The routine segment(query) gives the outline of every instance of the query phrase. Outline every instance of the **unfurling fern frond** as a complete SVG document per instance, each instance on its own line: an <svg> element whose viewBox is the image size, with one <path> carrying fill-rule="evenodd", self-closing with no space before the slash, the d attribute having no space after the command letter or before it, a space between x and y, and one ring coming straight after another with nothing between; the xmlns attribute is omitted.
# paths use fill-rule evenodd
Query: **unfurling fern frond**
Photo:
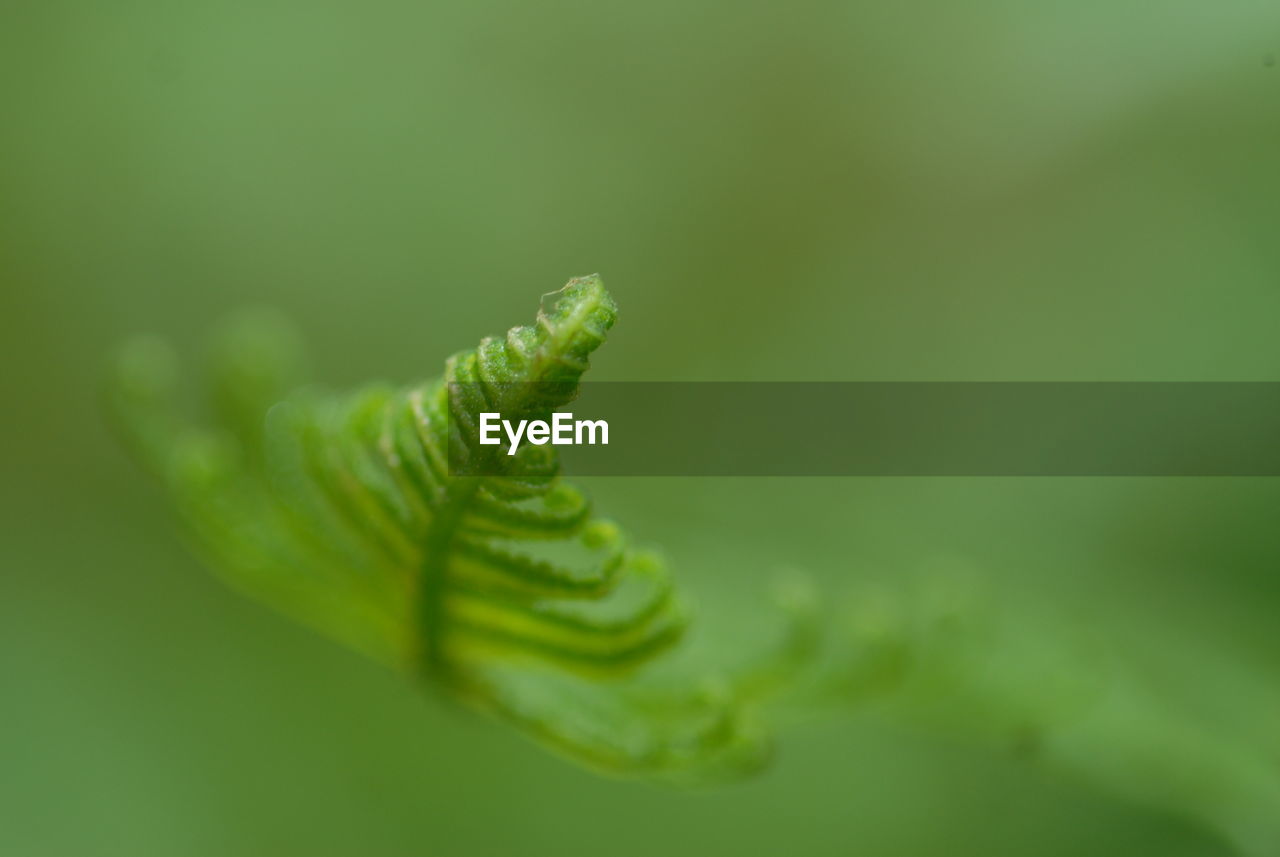
<svg viewBox="0 0 1280 857"><path fill-rule="evenodd" d="M180 418L171 398L179 385L175 361L167 346L150 340L133 343L122 355L113 389L113 411L131 443L170 490L201 550L224 577L244 591L380 660L521 728L595 768L619 774L695 779L749 770L763 758L767 739L752 717L752 703L804 647L803 634L792 634L788 650L732 679L704 676L663 683L635 675L680 639L688 613L659 555L632 549L618 526L594 516L584 495L559 479L553 447L526 447L508 460L487 459L491 476L455 476L451 464L476 464L494 448L477 444L477 415L488 410L538 419L573 399L590 357L616 319L616 306L597 276L571 280L531 327L518 327L448 359L442 379L405 389L378 386L340 397L306 389L291 393L299 360L295 338L279 320L253 316L227 328L214 346L213 425L199 427Z"/></svg>
<svg viewBox="0 0 1280 857"><path fill-rule="evenodd" d="M867 589L818 652L813 599L803 584L784 593L791 620L780 643L734 671L690 669L672 649L686 627L688 611L659 556L633 549L618 526L594 516L584 495L558 479L554 446L526 447L512 456L477 443L477 415L483 411L538 420L572 399L592 354L616 319L616 308L597 277L571 280L532 327L520 327L449 359L441 379L408 389L374 386L343 397L297 386L299 347L287 324L267 316L251 316L225 328L214 343L210 422L203 426L183 418L174 400L182 387L173 351L156 340L138 340L121 354L110 404L124 435L172 495L200 551L231 584L453 698L489 713L594 768L615 774L699 782L754 770L770 744L760 715L767 702L773 719L885 700L897 717L1009 744L1021 754L1106 791L1194 818L1252 855L1280 854L1280 778L1271 761L1273 686L1243 673L1233 691L1258 717L1232 716L1229 729L1199 710L1177 711L1136 672L1121 679L1120 659L1094 639L1086 645L1033 616L1001 621L962 587L930 585L920 599ZM1170 646L1180 672L1188 653Z"/></svg>

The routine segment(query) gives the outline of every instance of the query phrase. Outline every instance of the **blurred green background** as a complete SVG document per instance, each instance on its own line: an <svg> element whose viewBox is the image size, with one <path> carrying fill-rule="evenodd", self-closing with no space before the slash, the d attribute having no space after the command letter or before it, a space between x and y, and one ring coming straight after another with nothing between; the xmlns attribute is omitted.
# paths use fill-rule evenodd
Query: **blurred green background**
<svg viewBox="0 0 1280 857"><path fill-rule="evenodd" d="M273 304L297 319L312 345L316 376L335 386L435 376L445 355L531 317L538 296L575 275L601 271L622 309L592 380L1280 380L1280 7L1270 0L1054 2L512 2L10 2L0 9L0 365L5 401L0 451L0 855L774 855L1222 855L1229 846L1177 815L1140 807L953 737L851 712L786 732L773 770L751 782L701 795L597 779L489 723L439 707L402 680L226 591L184 551L164 501L112 441L100 413L100 382L111 347L134 332L156 332L193 345L216 318L244 304ZM713 606L718 593L754 591L781 565L809 569L833 592L867 579L894 581L940 564L976 570L997 597L1035 602L1162 651L1175 667L1192 651L1265 675L1278 661L1280 486L1273 480L596 479L586 485L603 509L670 552L678 576ZM1222 691L1205 674L1205 695L1280 723L1280 708Z"/></svg>

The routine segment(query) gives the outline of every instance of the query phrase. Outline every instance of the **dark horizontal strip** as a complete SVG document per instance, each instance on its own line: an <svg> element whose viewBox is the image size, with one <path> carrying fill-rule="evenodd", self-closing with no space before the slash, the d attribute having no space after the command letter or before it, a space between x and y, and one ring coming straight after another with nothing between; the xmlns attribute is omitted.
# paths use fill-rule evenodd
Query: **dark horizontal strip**
<svg viewBox="0 0 1280 857"><path fill-rule="evenodd" d="M1280 476L1280 382L1082 383L1076 382L874 383L725 383L586 382L577 401L560 409L579 419L604 419L609 423L610 445L542 447L531 452L559 451L564 474L626 476ZM518 463L506 454L505 445L484 448L500 454L450 455L454 475L498 475Z"/></svg>

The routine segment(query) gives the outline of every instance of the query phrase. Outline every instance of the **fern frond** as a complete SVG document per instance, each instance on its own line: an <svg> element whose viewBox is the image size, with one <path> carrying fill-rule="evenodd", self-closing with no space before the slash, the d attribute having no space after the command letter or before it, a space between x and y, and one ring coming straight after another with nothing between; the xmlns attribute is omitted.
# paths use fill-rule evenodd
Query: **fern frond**
<svg viewBox="0 0 1280 857"><path fill-rule="evenodd" d="M701 779L749 770L766 757L767 740L750 709L776 664L771 662L732 679L704 676L665 686L634 677L682 638L690 614L660 555L634 550L620 527L593 514L585 496L559 479L553 447L525 446L514 457L478 443L478 413L492 411L538 419L574 399L590 358L617 318L616 306L597 276L572 279L528 325L448 358L442 378L404 389L376 385L344 396L305 388L291 393L300 363L295 336L283 321L259 314L239 321L219 335L213 357L213 424L199 425L183 419L171 398L179 383L173 354L160 342L140 341L127 348L118 365L112 408L125 435L170 491L203 555L234 586L447 694L497 716L593 767L618 774ZM476 464L493 476L451 476Z"/></svg>
<svg viewBox="0 0 1280 857"><path fill-rule="evenodd" d="M1258 748L1275 742L1269 719L1261 728L1223 730L1196 712L1176 712L1136 674L1124 676L1090 645L1082 648L1040 626L1002 629L961 586L929 587L923 599L865 590L833 639L818 640L817 604L804 581L793 581L778 598L788 619L780 642L734 669L689 669L674 648L689 625L690 610L659 554L635 549L621 527L594 514L585 495L559 479L554 446L524 447L514 456L477 442L479 412L539 419L572 400L592 355L616 319L617 309L597 277L585 277L556 292L535 323L448 358L442 378L405 389L377 384L344 396L298 386L301 363L298 339L283 320L260 313L238 319L214 338L208 422L186 419L177 403L184 386L173 349L153 338L132 342L117 363L110 404L122 434L171 495L197 548L230 584L460 702L500 719L598 771L698 783L755 770L771 748L764 714L801 716L883 698L899 716L997 740L1107 792L1183 814L1226 836L1247 854L1274 854L1280 839L1280 777ZM1244 676L1231 694L1275 707L1250 676Z"/></svg>

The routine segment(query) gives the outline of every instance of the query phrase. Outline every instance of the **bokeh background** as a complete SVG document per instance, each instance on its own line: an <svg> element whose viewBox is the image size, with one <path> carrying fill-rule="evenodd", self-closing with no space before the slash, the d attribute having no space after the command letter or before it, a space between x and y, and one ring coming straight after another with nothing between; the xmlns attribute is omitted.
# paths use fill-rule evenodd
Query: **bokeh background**
<svg viewBox="0 0 1280 857"><path fill-rule="evenodd" d="M201 333L242 304L271 304L296 319L312 345L315 376L334 386L434 376L445 355L530 317L539 296L574 275L601 271L622 309L593 380L1280 380L1280 7L1270 0L850 2L467 0L337 2L17 1L0 8L0 460L0 855L704 855L1226 855L1229 844L1179 814L1128 801L959 737L853 711L786 731L774 768L741 786L693 794L597 778L488 723L433 704L405 681L225 590L183 549L164 501L113 442L98 405L110 349L129 334L155 331L187 345L197 366ZM1280 486L1274 480L1002 479L595 479L586 487L636 535L662 545L705 604L762 587L779 566L804 567L832 592L868 579L898 581L939 565L973 570L996 599L1038 604L1157 651L1216 707L1280 719L1273 703L1196 665L1201 655L1267 681L1279 661Z"/></svg>

